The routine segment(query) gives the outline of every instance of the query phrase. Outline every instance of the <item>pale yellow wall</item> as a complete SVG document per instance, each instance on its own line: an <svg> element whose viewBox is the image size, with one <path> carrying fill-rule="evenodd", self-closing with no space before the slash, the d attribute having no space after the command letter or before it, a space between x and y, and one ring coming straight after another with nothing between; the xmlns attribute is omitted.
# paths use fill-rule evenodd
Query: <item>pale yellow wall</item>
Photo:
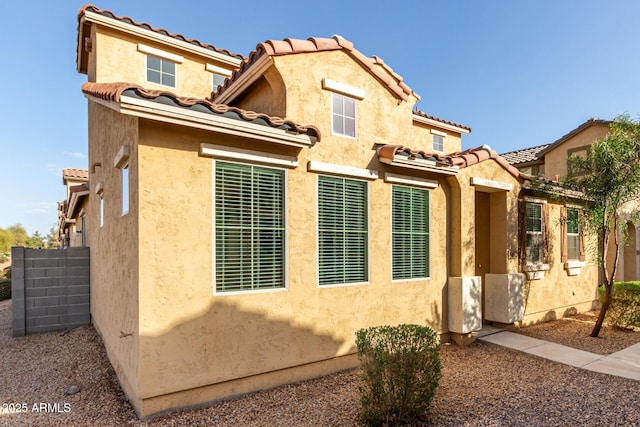
<svg viewBox="0 0 640 427"><path fill-rule="evenodd" d="M557 175L564 178L567 174L567 160L569 151L578 147L589 146L596 140L605 137L609 130L608 125L598 124L594 124L568 139L544 155L545 166L544 175L546 179L552 179Z"/></svg>
<svg viewBox="0 0 640 427"><path fill-rule="evenodd" d="M458 152L462 150L462 139L461 134L445 129L414 121L411 130L411 135L409 140L412 141L410 147L416 150L422 150L428 153L448 154ZM430 132L433 128L437 131L446 133L443 142L443 151L440 152L433 150L432 132Z"/></svg>
<svg viewBox="0 0 640 427"><path fill-rule="evenodd" d="M593 308L593 303L597 298L598 273L597 256L597 237L592 234L585 234L586 265L578 276L569 276L565 269L565 265L561 261L561 242L560 209L562 205L551 201L547 203L549 214L548 228L549 250L549 262L550 270L546 271L543 279L537 280L525 281L525 324L545 320L550 320L570 314L589 310Z"/></svg>
<svg viewBox="0 0 640 427"><path fill-rule="evenodd" d="M91 54L88 77L88 81L103 82L121 82L134 83L150 89L163 90L178 94L182 96L203 99L210 96L212 89L212 73L205 69L207 63L227 69L232 69L230 66L217 62L212 59L199 56L151 41L137 39L131 36L102 27L98 27L97 31L92 31L93 49ZM142 44L184 57L184 62L176 64L176 88L151 83L146 81L146 54L138 51L138 42ZM91 62L95 60L95 65Z"/></svg>
<svg viewBox="0 0 640 427"><path fill-rule="evenodd" d="M446 202L442 188L431 190L431 226L432 274L431 279L391 283L390 234L390 208L391 186L379 179L369 184L369 284L319 289L317 283L317 174L306 172L307 159L314 153L314 159L366 167L374 153L367 151L356 160L347 152L342 159L335 157L337 141L325 141L319 144L333 144L335 149L316 154L316 148L302 150L298 156L300 167L287 171L288 257L286 291L249 293L241 295L214 295L212 273L212 159L197 156L200 143L231 144L244 148L264 149L268 146L158 125L142 121L140 145L140 396L145 398L323 360L355 353L355 330L363 327L385 324L411 323L430 324L443 333L447 331L442 303L447 277L446 252ZM279 154L295 154L296 149L271 148ZM331 154L330 158L321 157L324 152Z"/></svg>
<svg viewBox="0 0 640 427"><path fill-rule="evenodd" d="M137 375L139 363L138 357L138 231L136 218L137 206L137 119L122 115L93 102L89 102L89 139L90 193L87 214L87 228L91 230L86 244L91 247L90 270L92 323L102 336L107 352L123 387L129 396L137 395L138 380ZM130 166L130 213L121 217L120 170L113 167L114 159L122 144L128 144L131 153ZM103 186L104 210L104 225L99 227L99 196L94 192L98 185ZM98 162L102 166L94 166Z"/></svg>

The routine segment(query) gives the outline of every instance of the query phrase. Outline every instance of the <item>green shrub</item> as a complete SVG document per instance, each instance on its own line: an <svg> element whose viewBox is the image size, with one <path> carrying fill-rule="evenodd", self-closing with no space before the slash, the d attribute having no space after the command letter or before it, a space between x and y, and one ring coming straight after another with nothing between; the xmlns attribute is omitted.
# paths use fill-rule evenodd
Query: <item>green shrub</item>
<svg viewBox="0 0 640 427"><path fill-rule="evenodd" d="M369 425L408 423L424 418L435 393L441 374L441 363L439 355L440 339L434 330L425 326L404 324L396 326L382 326L363 329L356 332L356 343L362 370L360 392L362 421Z"/></svg>
<svg viewBox="0 0 640 427"><path fill-rule="evenodd" d="M4 268L2 272L0 272L0 278L2 278L4 277L8 279L11 279L11 270L12 272L11 266L8 266Z"/></svg>
<svg viewBox="0 0 640 427"><path fill-rule="evenodd" d="M9 279L0 279L0 301L6 300L11 298L11 280Z"/></svg>
<svg viewBox="0 0 640 427"><path fill-rule="evenodd" d="M640 282L619 282L614 284L612 294L611 303L607 311L606 318L609 324L622 329L628 329L632 327L640 327ZM604 299L604 287L600 287L599 290L601 303Z"/></svg>

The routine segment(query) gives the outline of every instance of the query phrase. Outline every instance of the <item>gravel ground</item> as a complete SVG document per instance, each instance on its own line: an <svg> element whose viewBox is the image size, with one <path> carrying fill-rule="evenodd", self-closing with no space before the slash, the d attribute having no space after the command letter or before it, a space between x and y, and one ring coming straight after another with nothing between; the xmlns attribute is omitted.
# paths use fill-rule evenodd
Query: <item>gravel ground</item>
<svg viewBox="0 0 640 427"><path fill-rule="evenodd" d="M11 339L10 301L0 302L0 404L24 404L27 410L16 413L0 409L0 425L17 426L275 426L358 426L358 370L353 370L224 401L207 408L178 412L148 421L139 421L120 389L99 337L91 326L86 326L64 333L49 333ZM640 426L640 382L604 375L554 363L521 353L491 345L474 344L466 347L444 344L442 348L443 375L429 414L423 425L450 426ZM605 329L601 339L588 338L590 314L522 329L518 332L604 354L612 352L610 346L628 346L640 341L640 331L626 332ZM74 386L81 390L75 394L63 395ZM622 338L609 338L620 333Z"/></svg>

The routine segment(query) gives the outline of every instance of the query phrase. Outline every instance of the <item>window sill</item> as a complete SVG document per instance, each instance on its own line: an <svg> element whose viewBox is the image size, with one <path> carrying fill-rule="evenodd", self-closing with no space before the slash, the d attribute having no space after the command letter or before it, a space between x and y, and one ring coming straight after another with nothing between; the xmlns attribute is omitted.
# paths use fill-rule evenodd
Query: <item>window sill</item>
<svg viewBox="0 0 640 427"><path fill-rule="evenodd" d="M549 264L535 263L529 263L525 266L524 270L526 274L528 280L539 280L544 278L545 272L550 269Z"/></svg>
<svg viewBox="0 0 640 427"><path fill-rule="evenodd" d="M571 276L579 275L586 264L586 262L582 261L574 260L570 260L564 264L564 267L567 272L568 275Z"/></svg>

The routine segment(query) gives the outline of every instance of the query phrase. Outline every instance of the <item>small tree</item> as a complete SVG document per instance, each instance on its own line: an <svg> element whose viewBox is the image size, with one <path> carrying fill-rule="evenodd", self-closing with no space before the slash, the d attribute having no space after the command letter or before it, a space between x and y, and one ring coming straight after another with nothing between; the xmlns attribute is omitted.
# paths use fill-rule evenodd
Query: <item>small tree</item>
<svg viewBox="0 0 640 427"><path fill-rule="evenodd" d="M569 170L580 171L586 174L567 177L567 184L583 193L588 202L584 210L585 226L598 234L599 238L598 242L604 289L604 298L599 315L591 335L593 338L598 336L611 301L612 290L617 271L621 244L620 237L626 226L626 221L621 219L622 209L638 212L639 206L630 206L637 201L640 191L640 121L631 119L628 115L621 115L614 119L610 126L610 130L606 137L593 143L588 151L586 159L574 156L569 158ZM608 251L611 240L615 251L612 264L608 263Z"/></svg>

